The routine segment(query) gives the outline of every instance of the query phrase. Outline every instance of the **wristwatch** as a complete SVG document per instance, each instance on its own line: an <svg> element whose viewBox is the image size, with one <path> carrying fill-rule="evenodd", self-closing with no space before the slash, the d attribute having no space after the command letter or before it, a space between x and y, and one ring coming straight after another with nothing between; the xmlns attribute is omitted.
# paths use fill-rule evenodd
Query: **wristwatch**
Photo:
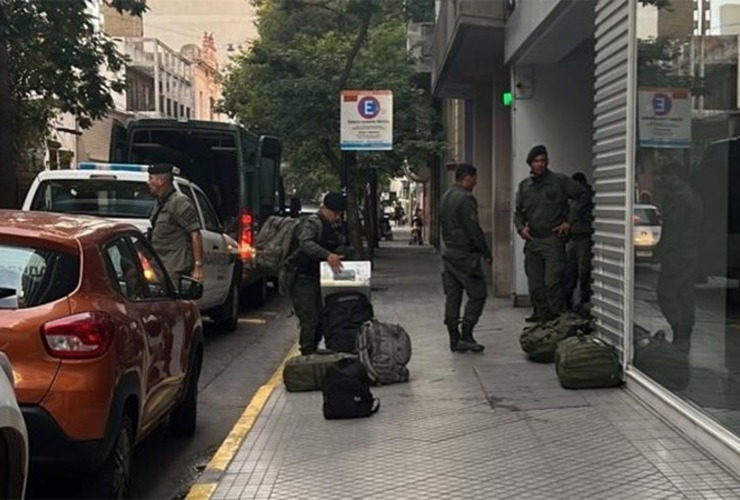
<svg viewBox="0 0 740 500"><path fill-rule="evenodd" d="M194 263L195 267L201 267L203 266L203 262L199 260L196 260Z"/></svg>

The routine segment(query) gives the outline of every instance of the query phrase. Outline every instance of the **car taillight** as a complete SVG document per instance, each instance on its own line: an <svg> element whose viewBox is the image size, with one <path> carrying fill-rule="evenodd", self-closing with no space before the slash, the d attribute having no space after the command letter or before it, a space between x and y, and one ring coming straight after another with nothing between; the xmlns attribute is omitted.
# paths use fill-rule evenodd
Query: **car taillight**
<svg viewBox="0 0 740 500"><path fill-rule="evenodd" d="M242 212L240 219L239 248L239 252L241 260L248 260L254 257L253 238L253 218L250 212L246 208Z"/></svg>
<svg viewBox="0 0 740 500"><path fill-rule="evenodd" d="M96 357L102 355L108 348L112 341L114 326L111 317L101 312L86 312L47 322L41 328L41 337L48 352L53 356L68 359L83 359Z"/></svg>

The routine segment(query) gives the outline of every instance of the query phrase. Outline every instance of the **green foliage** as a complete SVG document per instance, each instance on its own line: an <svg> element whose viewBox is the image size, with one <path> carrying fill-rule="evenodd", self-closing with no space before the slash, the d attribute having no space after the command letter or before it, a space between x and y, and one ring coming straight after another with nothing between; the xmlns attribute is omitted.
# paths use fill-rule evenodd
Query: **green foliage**
<svg viewBox="0 0 740 500"><path fill-rule="evenodd" d="M385 153L359 153L357 166L353 170L354 186L361 186L373 167L378 169L381 179L398 173L404 158L411 158L416 165L444 149L443 142L432 134L435 117L431 111L429 90L418 82L406 45L406 21L410 15L408 4L414 4L417 19L424 11L423 5L433 10L433 3L425 1L401 2L394 0L257 0L260 38L248 51L237 58L225 83L222 110L252 129L276 133L284 139L286 161L290 166L286 187L297 189L299 195L311 200L318 193L338 186L339 162L340 90L345 89L391 89L394 97L394 151Z"/></svg>
<svg viewBox="0 0 740 500"><path fill-rule="evenodd" d="M695 77L690 73L690 67L681 71L680 63L682 47L689 51L688 41L673 38L659 37L643 40L638 40L637 84L641 87L652 87L685 88L689 89L693 95L703 95L706 91L703 79Z"/></svg>
<svg viewBox="0 0 740 500"><path fill-rule="evenodd" d="M47 136L50 120L60 111L74 114L82 128L90 127L92 122L105 116L113 106L111 92L124 90L125 82L121 76L107 77L101 69L106 68L115 74L124 68L125 58L117 52L115 43L98 29L97 22L88 10L89 4L84 0L0 0L0 43L8 50L7 66L0 64L0 72L8 79L9 95L0 95L4 105L0 108L10 115L0 118L12 122L14 149L19 152L28 151ZM146 10L145 0L109 0L108 4L122 12L128 12L139 15ZM15 164L23 158L15 157Z"/></svg>

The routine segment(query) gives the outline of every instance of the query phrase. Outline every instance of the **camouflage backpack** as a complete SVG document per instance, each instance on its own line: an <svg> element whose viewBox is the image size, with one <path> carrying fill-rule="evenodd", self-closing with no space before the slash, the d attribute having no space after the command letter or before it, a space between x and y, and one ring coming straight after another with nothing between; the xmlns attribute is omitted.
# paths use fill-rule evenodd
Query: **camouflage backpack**
<svg viewBox="0 0 740 500"><path fill-rule="evenodd" d="M578 333L588 333L591 328L590 321L575 313L565 313L550 321L525 327L520 337L520 346L532 361L547 363L554 361L556 348L559 342Z"/></svg>
<svg viewBox="0 0 740 500"><path fill-rule="evenodd" d="M376 320L369 320L362 324L356 341L358 357L366 369L373 385L383 385L409 381L409 372L406 366L411 356L411 341L409 335L400 325L384 323Z"/></svg>

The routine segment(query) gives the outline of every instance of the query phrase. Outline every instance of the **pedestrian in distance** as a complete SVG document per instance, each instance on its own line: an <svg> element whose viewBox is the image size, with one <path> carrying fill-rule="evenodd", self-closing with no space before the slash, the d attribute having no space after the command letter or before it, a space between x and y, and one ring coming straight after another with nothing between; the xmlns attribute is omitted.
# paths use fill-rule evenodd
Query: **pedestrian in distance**
<svg viewBox="0 0 740 500"><path fill-rule="evenodd" d="M477 169L471 164L459 164L455 172L455 183L442 197L440 207L440 219L441 233L444 244L442 282L445 295L445 311L444 322L447 327L451 352L480 352L484 350L484 346L478 343L473 336L473 330L478 321L484 307L487 295L487 288L481 264L481 257L489 266L492 261L492 256L479 223L477 201L472 192L477 182ZM468 298L461 321L460 310L462 304L464 290Z"/></svg>
<svg viewBox="0 0 740 500"><path fill-rule="evenodd" d="M663 191L661 211L662 215L662 233L655 252L660 265L657 287L658 306L672 329L674 347L687 355L690 350L691 338L695 322L695 312L694 291L699 254L703 208L701 200L685 179L686 173L680 164L672 163L663 167L662 177Z"/></svg>
<svg viewBox="0 0 740 500"><path fill-rule="evenodd" d="M573 214L588 202L588 193L581 185L566 175L549 170L547 148L541 144L531 149L527 156L526 161L530 168L530 175L519 184L516 196L514 223L518 233L524 241L525 267L530 297L534 311L533 315L525 319L530 322L545 322L554 319L564 311L564 295L562 283L566 257L565 244L573 222ZM574 200L573 211L568 200Z"/></svg>
<svg viewBox="0 0 740 500"><path fill-rule="evenodd" d="M335 273L343 269L342 245L344 241L341 229L341 217L346 208L346 198L340 193L329 193L325 195L322 205L317 214L301 219L295 235L296 250L288 257L286 265L295 276L289 288L294 311L299 320L300 326L299 343L301 354L306 355L315 353L321 340L321 319L322 305L320 283L320 262L326 261Z"/></svg>
<svg viewBox="0 0 740 500"><path fill-rule="evenodd" d="M591 294L591 272L593 221L593 201L594 191L581 171L572 176L573 180L579 183L586 191L588 199L579 205L572 201L571 209L573 213L573 223L570 229L570 235L566 248L565 295L565 307L569 310L584 312L589 305ZM575 290L579 290L578 303L574 303Z"/></svg>
<svg viewBox="0 0 740 500"><path fill-rule="evenodd" d="M175 189L174 182L173 164L157 163L148 168L148 185L151 192L157 200L151 217L150 241L163 262L166 269L173 280L178 284L180 276L190 276L199 281L203 281L203 260L204 254L200 223L196 209L189 198Z"/></svg>

